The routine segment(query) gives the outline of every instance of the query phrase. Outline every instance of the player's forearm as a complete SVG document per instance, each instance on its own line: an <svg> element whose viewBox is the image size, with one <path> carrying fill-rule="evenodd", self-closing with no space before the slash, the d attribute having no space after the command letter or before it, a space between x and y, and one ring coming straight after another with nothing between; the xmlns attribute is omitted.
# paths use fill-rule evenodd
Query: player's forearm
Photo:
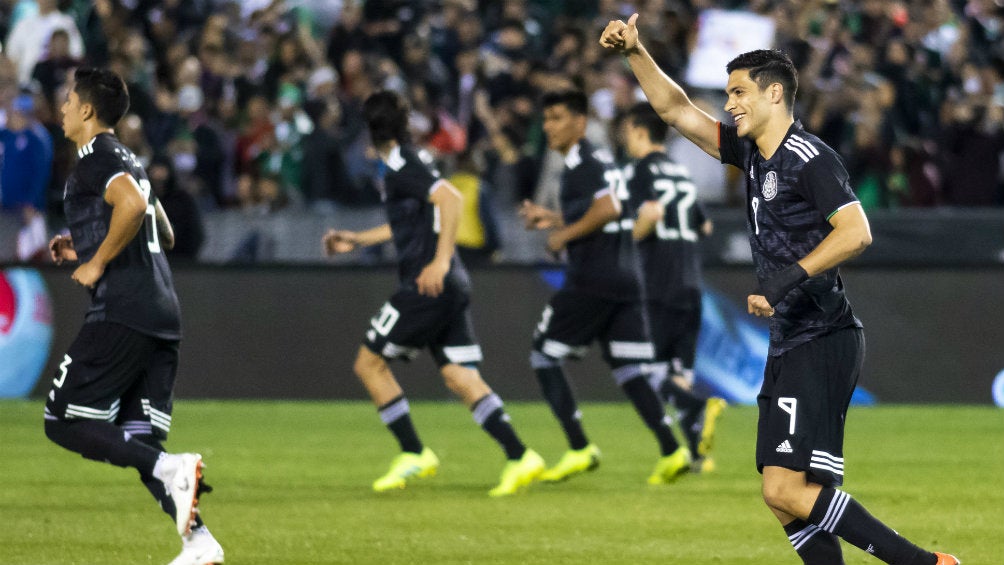
<svg viewBox="0 0 1004 565"><path fill-rule="evenodd" d="M689 98L681 87L660 69L639 40L637 48L627 53L627 60L649 102L655 111L671 126L676 126L676 114L686 106L690 104Z"/></svg>
<svg viewBox="0 0 1004 565"><path fill-rule="evenodd" d="M358 232L356 234L354 243L359 246L370 246L384 243L391 240L393 235L389 224L382 224L382 225L366 230Z"/></svg>
<svg viewBox="0 0 1004 565"><path fill-rule="evenodd" d="M613 204L613 198L609 194L595 200L585 214L578 220L562 228L562 234L566 241L572 241L586 236L601 229L610 222L619 220L620 212L617 206Z"/></svg>
<svg viewBox="0 0 1004 565"><path fill-rule="evenodd" d="M94 261L103 266L107 264L120 254L139 232L146 214L145 208L128 204L121 204L113 207L107 235L90 261Z"/></svg>
<svg viewBox="0 0 1004 565"><path fill-rule="evenodd" d="M162 248L168 250L172 250L175 244L175 237L172 224L158 199L155 204L156 224L158 235L158 240Z"/></svg>
<svg viewBox="0 0 1004 565"><path fill-rule="evenodd" d="M655 231L656 220L640 215L635 221L632 232L632 236L635 241L640 241L646 238Z"/></svg>
<svg viewBox="0 0 1004 565"><path fill-rule="evenodd" d="M856 257L862 253L871 243L872 239L868 230L854 229L835 229L811 252L798 262L810 277L820 274Z"/></svg>

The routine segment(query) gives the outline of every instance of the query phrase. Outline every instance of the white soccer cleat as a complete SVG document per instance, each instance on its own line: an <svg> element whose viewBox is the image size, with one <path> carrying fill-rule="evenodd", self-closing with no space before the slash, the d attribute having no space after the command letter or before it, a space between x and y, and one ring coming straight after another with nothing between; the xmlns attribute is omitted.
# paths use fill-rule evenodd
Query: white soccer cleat
<svg viewBox="0 0 1004 565"><path fill-rule="evenodd" d="M222 547L212 535L207 528L201 527L192 531L189 535L182 538L183 550L169 565L218 565L224 563L224 552Z"/></svg>
<svg viewBox="0 0 1004 565"><path fill-rule="evenodd" d="M172 477L165 482L176 509L176 523L179 534L187 537L191 532L191 527L198 509L199 484L204 466L201 455L189 453L178 454L177 466Z"/></svg>

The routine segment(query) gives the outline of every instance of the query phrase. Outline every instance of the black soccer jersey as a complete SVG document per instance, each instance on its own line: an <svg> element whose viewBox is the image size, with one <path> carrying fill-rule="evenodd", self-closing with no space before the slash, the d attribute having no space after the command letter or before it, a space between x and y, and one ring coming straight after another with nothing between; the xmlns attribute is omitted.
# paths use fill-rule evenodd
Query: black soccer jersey
<svg viewBox="0 0 1004 565"><path fill-rule="evenodd" d="M153 193L145 171L134 154L112 134L102 133L78 150L79 162L65 184L64 209L76 252L81 263L91 259L107 235L113 208L103 200L105 192L111 180L123 174L131 175L148 204L142 227L121 253L108 264L103 275L93 289L91 306L85 316L85 322L108 321L122 324L145 334L164 339L181 339L180 311L169 265L159 244Z"/></svg>
<svg viewBox="0 0 1004 565"><path fill-rule="evenodd" d="M568 243L567 250L569 263L566 288L578 290L594 295L617 300L637 300L641 294L640 275L631 233L633 219L627 206L622 206L621 218L609 223L599 230ZM606 152L595 150L587 140L582 140L567 153L560 181L560 200L563 220L566 225L573 223L585 215L595 199L609 197L626 199L622 172L614 166Z"/></svg>
<svg viewBox="0 0 1004 565"><path fill-rule="evenodd" d="M390 153L385 163L384 184L384 197L387 216L392 232L398 260L399 281L401 288L417 290L416 278L435 256L439 235L439 209L429 201L429 197L441 181L430 160L423 160L420 154L408 147L396 146ZM468 276L458 256L454 253L449 271L443 283L447 290L467 291L470 285Z"/></svg>
<svg viewBox="0 0 1004 565"><path fill-rule="evenodd" d="M849 176L839 156L816 136L806 133L797 120L789 129L779 148L770 159L764 159L753 141L739 138L736 127L719 124L719 146L722 162L735 165L743 171L746 183L749 238L757 276L761 283L771 274L808 255L833 230L828 220L836 211L857 201L849 183ZM791 291L781 303L775 306L775 314L770 321L770 355L775 356L813 339L845 327L861 327L860 321L855 318L845 295L837 267L809 279Z"/></svg>
<svg viewBox="0 0 1004 565"><path fill-rule="evenodd" d="M663 218L648 237L638 242L647 299L660 302L670 307L687 305L690 301L684 300L700 288L701 274L700 252L698 246L699 230L705 219L704 211L696 198L696 189L685 166L675 163L664 152L653 152L635 163L625 167L630 207L636 212L645 201L658 201L663 208Z"/></svg>

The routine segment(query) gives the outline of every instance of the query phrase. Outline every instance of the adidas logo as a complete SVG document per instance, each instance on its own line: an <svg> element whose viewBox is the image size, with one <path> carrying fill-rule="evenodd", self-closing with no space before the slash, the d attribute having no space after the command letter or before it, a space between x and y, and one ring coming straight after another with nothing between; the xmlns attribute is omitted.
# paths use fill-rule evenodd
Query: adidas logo
<svg viewBox="0 0 1004 565"><path fill-rule="evenodd" d="M874 554L875 553L875 549L873 545L871 544L869 544L866 550L866 552L870 554Z"/></svg>
<svg viewBox="0 0 1004 565"><path fill-rule="evenodd" d="M776 452L781 453L792 453L793 450L788 440L784 440L781 444L776 447Z"/></svg>

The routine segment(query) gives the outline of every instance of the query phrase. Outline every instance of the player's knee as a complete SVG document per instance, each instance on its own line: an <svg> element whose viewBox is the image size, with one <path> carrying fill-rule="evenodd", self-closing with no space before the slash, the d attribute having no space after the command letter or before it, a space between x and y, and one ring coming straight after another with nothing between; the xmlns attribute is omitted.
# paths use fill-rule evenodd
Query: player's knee
<svg viewBox="0 0 1004 565"><path fill-rule="evenodd" d="M456 394L463 396L465 392L471 389L480 387L483 383L478 370L474 368L456 364L448 364L441 367L440 371L446 387Z"/></svg>
<svg viewBox="0 0 1004 565"><path fill-rule="evenodd" d="M561 366L561 360L550 356L537 349L531 350L530 359L530 364L533 369L546 369Z"/></svg>
<svg viewBox="0 0 1004 565"><path fill-rule="evenodd" d="M788 512L792 505L792 491L786 487L784 483L772 481L764 481L762 485L762 497L766 505L773 509Z"/></svg>
<svg viewBox="0 0 1004 565"><path fill-rule="evenodd" d="M63 447L67 447L68 425L66 422L56 419L46 419L44 422L44 430L47 438L54 443Z"/></svg>
<svg viewBox="0 0 1004 565"><path fill-rule="evenodd" d="M353 366L353 370L357 377L363 380L376 376L387 369L386 362L379 356L365 348L361 348Z"/></svg>

